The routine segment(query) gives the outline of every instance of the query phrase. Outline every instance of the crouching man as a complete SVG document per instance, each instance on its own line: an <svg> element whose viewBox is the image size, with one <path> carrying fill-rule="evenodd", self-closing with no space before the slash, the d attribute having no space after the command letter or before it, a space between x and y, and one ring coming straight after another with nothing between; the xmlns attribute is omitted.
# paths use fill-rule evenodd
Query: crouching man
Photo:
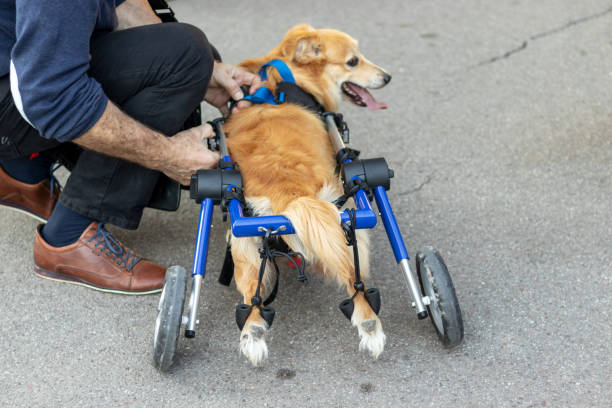
<svg viewBox="0 0 612 408"><path fill-rule="evenodd" d="M112 236L104 227L105 222L127 229L137 229L144 208L150 204L160 178L166 177L188 185L191 174L199 169L215 167L218 154L207 150L205 140L213 134L209 124L180 131L190 115L203 99L225 111L228 99L242 99L241 85L247 85L252 93L259 85L258 77L220 61L219 55L202 31L190 25L178 23L161 24L146 0L80 0L57 3L45 0L0 0L0 186L0 206L20 210L47 223L37 227L34 248L35 271L40 276L116 293L143 294L160 292L166 269L136 254ZM50 165L55 162L63 163L72 173L62 191L50 172Z"/></svg>

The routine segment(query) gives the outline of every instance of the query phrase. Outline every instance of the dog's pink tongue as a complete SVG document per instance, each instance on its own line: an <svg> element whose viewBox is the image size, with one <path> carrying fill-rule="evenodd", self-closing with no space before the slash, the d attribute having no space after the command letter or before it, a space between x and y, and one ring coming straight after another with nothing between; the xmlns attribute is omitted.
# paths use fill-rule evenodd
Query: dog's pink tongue
<svg viewBox="0 0 612 408"><path fill-rule="evenodd" d="M388 105L384 102L380 102L375 100L373 96L364 88L352 83L348 83L348 86L356 93L360 96L368 108L372 110L387 109Z"/></svg>

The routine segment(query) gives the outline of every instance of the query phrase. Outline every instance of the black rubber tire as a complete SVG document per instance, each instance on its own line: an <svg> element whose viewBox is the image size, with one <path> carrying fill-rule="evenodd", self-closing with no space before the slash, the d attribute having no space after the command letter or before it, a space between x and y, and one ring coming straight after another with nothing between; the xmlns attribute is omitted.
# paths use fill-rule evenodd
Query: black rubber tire
<svg viewBox="0 0 612 408"><path fill-rule="evenodd" d="M156 320L153 351L153 365L159 370L163 372L168 371L174 361L174 357L177 347L180 331L185 298L186 296L187 272L183 267L177 266L173 266L167 269L165 277L164 284L158 308L158 315Z"/></svg>
<svg viewBox="0 0 612 408"><path fill-rule="evenodd" d="M461 312L459 304L453 284L445 262L437 251L432 248L427 248L418 252L416 256L416 268L423 295L435 298L427 307L432 323L440 339L445 347L450 348L454 347L460 344L464 335L464 330Z"/></svg>

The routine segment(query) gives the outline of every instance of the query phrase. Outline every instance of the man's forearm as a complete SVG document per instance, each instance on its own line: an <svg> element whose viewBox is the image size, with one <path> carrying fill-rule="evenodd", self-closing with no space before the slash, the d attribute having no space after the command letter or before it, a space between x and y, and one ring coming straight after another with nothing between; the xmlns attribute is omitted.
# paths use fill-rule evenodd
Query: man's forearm
<svg viewBox="0 0 612 408"><path fill-rule="evenodd" d="M96 124L87 132L73 141L77 144L89 150L137 163L145 167L156 170L163 170L171 149L171 144L166 136L147 127L122 112L119 108L109 101L103 114Z"/></svg>
<svg viewBox="0 0 612 408"><path fill-rule="evenodd" d="M216 167L220 155L207 149L206 144L206 138L212 137L214 133L211 126L207 124L187 129L169 137L151 129L122 112L119 108L109 101L103 114L95 125L84 134L72 141L89 150L136 163L151 169L161 171L171 178L185 185L189 184L191 175L200 169L208 169Z"/></svg>
<svg viewBox="0 0 612 408"><path fill-rule="evenodd" d="M138 26L161 23L161 20L156 15L150 6L147 0L127 0L116 8L118 23L116 30L120 30Z"/></svg>

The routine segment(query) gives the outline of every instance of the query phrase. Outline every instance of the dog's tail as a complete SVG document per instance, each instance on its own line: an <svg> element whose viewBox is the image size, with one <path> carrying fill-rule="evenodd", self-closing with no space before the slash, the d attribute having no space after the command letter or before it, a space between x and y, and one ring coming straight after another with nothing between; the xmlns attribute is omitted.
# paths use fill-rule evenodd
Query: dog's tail
<svg viewBox="0 0 612 408"><path fill-rule="evenodd" d="M348 251L345 235L340 224L340 215L335 205L331 203L311 197L300 197L289 204L283 213L292 223L296 231L296 235L284 235L283 239L293 250L302 252L309 262L319 261L324 270L342 282L354 274L354 264L352 253Z"/></svg>

